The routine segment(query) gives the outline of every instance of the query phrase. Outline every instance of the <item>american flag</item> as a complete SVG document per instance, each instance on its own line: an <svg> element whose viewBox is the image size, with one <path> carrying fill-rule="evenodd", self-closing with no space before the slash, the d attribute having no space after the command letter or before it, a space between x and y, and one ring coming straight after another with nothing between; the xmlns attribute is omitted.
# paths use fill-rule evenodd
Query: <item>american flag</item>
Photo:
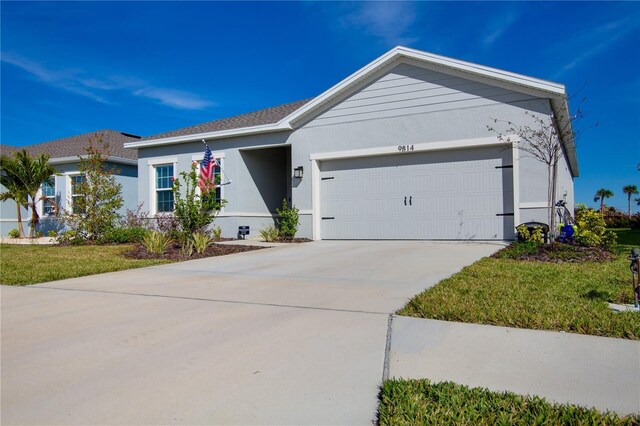
<svg viewBox="0 0 640 426"><path fill-rule="evenodd" d="M208 145L205 145L205 152L203 160L201 164L199 186L203 194L215 189L215 183L214 170L216 163L215 157L213 159L212 153Z"/></svg>

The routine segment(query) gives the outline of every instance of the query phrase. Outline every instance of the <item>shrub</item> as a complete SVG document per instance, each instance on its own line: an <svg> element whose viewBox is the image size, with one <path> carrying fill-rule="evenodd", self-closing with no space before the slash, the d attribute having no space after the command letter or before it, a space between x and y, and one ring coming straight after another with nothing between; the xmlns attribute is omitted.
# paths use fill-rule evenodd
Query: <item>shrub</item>
<svg viewBox="0 0 640 426"><path fill-rule="evenodd" d="M55 230L49 230L47 234L49 237L54 238L58 236L58 232Z"/></svg>
<svg viewBox="0 0 640 426"><path fill-rule="evenodd" d="M214 242L211 237L205 233L201 232L196 232L191 235L191 240L196 253L200 254L204 253L209 246Z"/></svg>
<svg viewBox="0 0 640 426"><path fill-rule="evenodd" d="M179 179L174 180L172 189L174 196L174 215L178 224L181 235L181 240L186 241L193 233L202 232L213 222L218 211L226 204L225 200L217 201L215 197L215 191L211 191L205 194L198 194L196 190L198 186L197 163L193 162L189 172L181 172Z"/></svg>
<svg viewBox="0 0 640 426"><path fill-rule="evenodd" d="M159 254L164 254L167 249L171 243L171 239L167 236L160 232L156 231L151 231L146 234L143 239L142 243L148 253Z"/></svg>
<svg viewBox="0 0 640 426"><path fill-rule="evenodd" d="M19 229L12 229L8 232L8 236L11 238L19 238L20 236L20 232L17 230Z"/></svg>
<svg viewBox="0 0 640 426"><path fill-rule="evenodd" d="M626 216L617 215L615 216L605 216L604 218L607 228L626 228L630 227L630 218Z"/></svg>
<svg viewBox="0 0 640 426"><path fill-rule="evenodd" d="M37 238L41 238L43 237L43 233L40 231L36 231L35 233L35 237Z"/></svg>
<svg viewBox="0 0 640 426"><path fill-rule="evenodd" d="M220 226L218 226L212 230L213 239L218 241L221 240L222 232L222 228L221 230Z"/></svg>
<svg viewBox="0 0 640 426"><path fill-rule="evenodd" d="M191 240L187 240L186 242L182 244L181 249L181 256L187 258L192 256L194 249L194 245L192 241Z"/></svg>
<svg viewBox="0 0 640 426"><path fill-rule="evenodd" d="M97 241L100 244L121 244L141 242L149 231L147 229L140 227L134 227L130 228L113 228L106 231Z"/></svg>
<svg viewBox="0 0 640 426"><path fill-rule="evenodd" d="M536 226L530 229L524 224L520 224L516 229L518 233L520 238L525 242L543 243L543 228L540 226Z"/></svg>
<svg viewBox="0 0 640 426"><path fill-rule="evenodd" d="M575 234L575 241L580 245L591 247L599 247L608 248L615 245L616 235L613 231L607 230L605 221L602 215L592 209L578 209L576 212L576 224L578 229Z"/></svg>
<svg viewBox="0 0 640 426"><path fill-rule="evenodd" d="M289 207L287 203L286 199L283 199L282 208L281 210L276 208L276 210L280 217L277 222L279 230L280 235L286 238L293 238L297 232L299 224L299 216L298 214L299 210L294 206Z"/></svg>
<svg viewBox="0 0 640 426"><path fill-rule="evenodd" d="M84 239L81 233L75 230L68 230L58 237L58 241L63 244L80 245L84 244Z"/></svg>
<svg viewBox="0 0 640 426"><path fill-rule="evenodd" d="M266 228L259 231L261 236L264 240L266 242L272 242L278 239L279 235L279 232L277 228L273 226L270 226Z"/></svg>
<svg viewBox="0 0 640 426"><path fill-rule="evenodd" d="M120 227L125 228L148 228L150 224L149 217L149 213L142 210L144 203L139 203L135 211L131 210L127 208L124 217L120 218L119 223Z"/></svg>

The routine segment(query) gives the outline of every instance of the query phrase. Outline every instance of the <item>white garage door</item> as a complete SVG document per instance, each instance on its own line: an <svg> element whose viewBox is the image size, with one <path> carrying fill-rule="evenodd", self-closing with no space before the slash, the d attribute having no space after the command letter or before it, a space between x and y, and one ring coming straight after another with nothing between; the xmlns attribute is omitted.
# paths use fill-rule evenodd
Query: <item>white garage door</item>
<svg viewBox="0 0 640 426"><path fill-rule="evenodd" d="M324 161L320 162L321 188L321 239L459 239L500 240L513 238L513 201L511 151L502 147L480 148L412 153Z"/></svg>

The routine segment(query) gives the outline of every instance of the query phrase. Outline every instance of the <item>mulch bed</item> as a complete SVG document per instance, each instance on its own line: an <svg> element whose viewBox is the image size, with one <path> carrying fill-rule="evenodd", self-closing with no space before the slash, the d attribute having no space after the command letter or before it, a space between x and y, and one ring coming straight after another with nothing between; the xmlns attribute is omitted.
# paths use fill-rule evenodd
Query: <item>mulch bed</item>
<svg viewBox="0 0 640 426"><path fill-rule="evenodd" d="M202 258L219 256L262 249L263 247L243 245L238 245L216 244L214 243L202 254L193 253L190 257L184 257L181 252L181 246L178 244L172 244L163 255L148 253L142 244L136 244L133 249L127 251L124 255L125 257L135 259L167 259L177 261L193 260Z"/></svg>
<svg viewBox="0 0 640 426"><path fill-rule="evenodd" d="M560 263L565 262L573 263L584 262L591 262L608 261L614 259L614 255L608 251L597 247L585 247L567 244L557 243L549 245L539 245L536 250L523 252L517 248L518 242L495 253L492 257L497 258L506 258L518 260Z"/></svg>

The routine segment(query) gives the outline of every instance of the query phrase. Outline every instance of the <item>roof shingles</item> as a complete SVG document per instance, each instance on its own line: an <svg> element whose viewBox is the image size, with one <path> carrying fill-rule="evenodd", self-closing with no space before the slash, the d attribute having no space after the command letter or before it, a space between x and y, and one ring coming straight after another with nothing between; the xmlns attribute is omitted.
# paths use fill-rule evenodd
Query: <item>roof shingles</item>
<svg viewBox="0 0 640 426"><path fill-rule="evenodd" d="M31 155L48 154L51 158L74 157L86 154L86 149L91 141L96 142L102 142L108 144L109 148L109 156L135 160L137 159L137 149L124 149L124 143L140 140L139 136L129 134L111 130L102 130L73 136L38 144L21 147L2 145L0 149L3 155L10 154L17 150L26 149Z"/></svg>
<svg viewBox="0 0 640 426"><path fill-rule="evenodd" d="M276 123L295 111L311 100L311 98L294 102L239 115L212 121L171 131L157 134L139 139L142 141L153 140L179 136L182 136L220 131L258 126Z"/></svg>

